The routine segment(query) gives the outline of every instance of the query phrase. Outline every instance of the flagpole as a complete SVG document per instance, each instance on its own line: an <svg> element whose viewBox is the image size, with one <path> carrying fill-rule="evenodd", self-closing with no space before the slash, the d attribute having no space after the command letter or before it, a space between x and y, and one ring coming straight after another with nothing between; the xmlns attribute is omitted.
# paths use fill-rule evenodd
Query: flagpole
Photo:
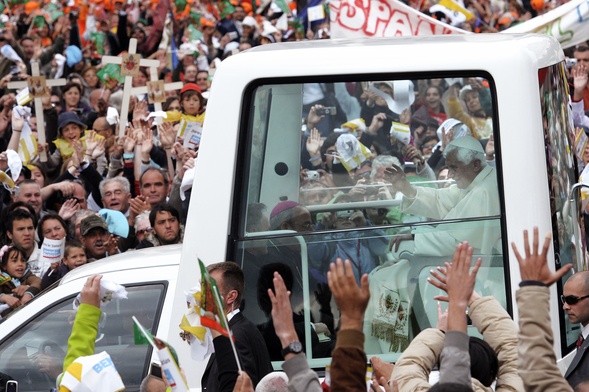
<svg viewBox="0 0 589 392"><path fill-rule="evenodd" d="M237 352L233 338L233 334L230 327L222 304L217 303L217 306L219 309L220 316L222 317L224 323L227 327L228 334L232 349L234 354L238 369L241 374L242 370ZM211 285L213 289L215 293L214 297L218 303L217 299L221 298L216 285Z"/></svg>

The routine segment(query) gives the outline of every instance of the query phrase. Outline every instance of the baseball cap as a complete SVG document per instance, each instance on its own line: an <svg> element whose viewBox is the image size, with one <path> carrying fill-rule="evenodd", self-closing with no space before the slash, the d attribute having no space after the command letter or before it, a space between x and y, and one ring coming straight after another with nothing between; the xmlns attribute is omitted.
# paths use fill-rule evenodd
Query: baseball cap
<svg viewBox="0 0 589 392"><path fill-rule="evenodd" d="M195 91L199 93L200 94L202 94L202 92L198 85L194 83L187 83L182 87L181 91L181 95L182 94L188 91Z"/></svg>
<svg viewBox="0 0 589 392"><path fill-rule="evenodd" d="M80 235L83 236L87 235L89 231L93 229L98 227L103 229L108 232L108 228L107 224L104 219L96 215L91 215L81 220L80 231Z"/></svg>

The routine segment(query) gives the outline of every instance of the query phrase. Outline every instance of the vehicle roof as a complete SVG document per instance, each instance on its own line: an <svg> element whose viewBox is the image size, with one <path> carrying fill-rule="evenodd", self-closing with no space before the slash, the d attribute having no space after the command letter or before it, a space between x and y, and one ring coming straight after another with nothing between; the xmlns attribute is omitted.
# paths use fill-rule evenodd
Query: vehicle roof
<svg viewBox="0 0 589 392"><path fill-rule="evenodd" d="M108 257L102 260L95 261L82 266L71 271L61 279L60 284L61 285L74 280L96 274L101 274L116 271L139 269L171 265L178 265L180 260L179 256L182 248L182 244L176 244L129 251L121 254Z"/></svg>
<svg viewBox="0 0 589 392"><path fill-rule="evenodd" d="M223 62L223 67L234 66L243 67L245 58L249 56L256 57L254 69L247 69L247 75L283 76L334 74L377 72L404 72L431 71L433 67L438 71L464 69L481 69L481 65L487 62L495 66L501 64L508 69L516 58L541 68L562 60L564 56L559 43L551 36L536 34L467 34L465 35L450 35L357 39L336 39L279 43L268 45L261 45L229 58ZM311 61L316 62L313 68L300 66ZM457 68L456 57L460 57L460 64ZM333 68L334 62L338 62L338 69ZM374 57L376 49L379 57Z"/></svg>

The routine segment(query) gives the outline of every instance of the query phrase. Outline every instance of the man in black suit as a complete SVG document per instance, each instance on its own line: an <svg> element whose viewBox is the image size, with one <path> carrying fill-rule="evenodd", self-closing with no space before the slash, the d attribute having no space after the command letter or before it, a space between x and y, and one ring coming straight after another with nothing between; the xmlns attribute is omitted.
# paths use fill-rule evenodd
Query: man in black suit
<svg viewBox="0 0 589 392"><path fill-rule="evenodd" d="M225 306L224 311L229 321L229 326L234 336L234 341L242 368L250 377L254 386L267 374L273 371L268 352L264 340L255 325L245 318L239 309L243 297L244 287L244 273L236 263L230 262L223 262L209 265L207 269L212 278L216 281ZM212 392L232 392L238 376L238 367L228 338L212 330L215 351L210 358L201 381L203 391Z"/></svg>
<svg viewBox="0 0 589 392"><path fill-rule="evenodd" d="M577 343L577 348L575 356L565 374L566 379L573 388L585 381L589 381L589 356L587 352L589 345L589 271L582 271L574 274L568 279L564 286L562 299L563 303L563 308L567 314L571 323L580 323L582 327L581 334Z"/></svg>

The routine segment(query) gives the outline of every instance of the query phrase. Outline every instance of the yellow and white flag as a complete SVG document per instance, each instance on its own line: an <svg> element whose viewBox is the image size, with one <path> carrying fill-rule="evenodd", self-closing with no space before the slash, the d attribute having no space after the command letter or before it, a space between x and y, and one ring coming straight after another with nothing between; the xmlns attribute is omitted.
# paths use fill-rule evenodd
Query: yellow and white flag
<svg viewBox="0 0 589 392"><path fill-rule="evenodd" d="M16 115L21 117L24 116L25 120L23 128L21 132L19 143L18 152L20 158L24 165L28 164L38 153L38 148L37 141L31 130L29 123L31 115L31 110L27 107L17 106L15 109Z"/></svg>

